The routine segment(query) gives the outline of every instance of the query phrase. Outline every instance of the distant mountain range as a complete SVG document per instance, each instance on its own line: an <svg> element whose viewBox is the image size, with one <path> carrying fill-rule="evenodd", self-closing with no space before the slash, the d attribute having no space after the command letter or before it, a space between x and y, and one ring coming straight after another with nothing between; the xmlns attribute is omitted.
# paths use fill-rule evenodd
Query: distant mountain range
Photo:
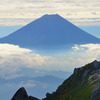
<svg viewBox="0 0 100 100"><path fill-rule="evenodd" d="M100 100L100 62L95 60L96 61L92 61L94 62L88 64L83 67L77 68L74 69L74 73L60 85L56 91L50 94L51 93L47 93L45 98L41 100ZM40 100L34 97L32 98L34 99L29 98L27 95L27 94L24 88L20 88L13 97L12 100ZM28 98L25 98L26 95ZM23 92L22 90L24 90L24 92ZM25 93L24 97L23 95ZM19 97L18 99L16 98ZM20 98L19 96L20 94ZM23 98L25 99L22 99Z"/></svg>
<svg viewBox="0 0 100 100"><path fill-rule="evenodd" d="M72 72L56 71L39 70L32 68L34 69L30 68L23 68L17 73L13 73L13 74L11 73L0 75L0 100L4 99L5 100L10 100L12 95L16 92L17 89L21 87L25 87L25 88L29 94L35 96L39 98L42 98L46 96L44 95L48 92L52 93L52 91L56 90L59 85L67 78L71 75ZM16 76L16 74L18 75L20 76Z"/></svg>
<svg viewBox="0 0 100 100"><path fill-rule="evenodd" d="M57 89L57 85L58 86L65 80L51 75L46 75L46 76L30 77L26 76L28 77L24 76L18 77L17 78L7 79L0 78L0 91L1 93L0 98L4 98L5 100L9 100L16 90L21 87L25 87L29 94L35 94L33 95L39 98L41 98L45 97L46 92L49 91L51 94L52 92L53 91ZM5 97L3 96L6 95Z"/></svg>
<svg viewBox="0 0 100 100"><path fill-rule="evenodd" d="M67 47L67 45L79 44L94 43L100 43L100 39L97 38L87 33L71 23L65 19L60 16L60 15L55 14L53 15L45 15L39 18L25 26L11 34L5 37L0 39L0 43L7 43L14 44L18 45L22 47L34 49L42 49L46 50L55 49L63 49Z"/></svg>

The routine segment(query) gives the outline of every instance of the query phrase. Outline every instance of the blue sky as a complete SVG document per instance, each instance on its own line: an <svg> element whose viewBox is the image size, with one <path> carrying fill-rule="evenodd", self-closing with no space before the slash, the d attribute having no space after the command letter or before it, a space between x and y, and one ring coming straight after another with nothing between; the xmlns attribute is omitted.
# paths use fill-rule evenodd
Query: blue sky
<svg viewBox="0 0 100 100"><path fill-rule="evenodd" d="M99 38L100 38L100 26L79 26L81 29L89 33L90 34L91 34Z"/></svg>
<svg viewBox="0 0 100 100"><path fill-rule="evenodd" d="M21 28L22 27L24 26L0 26L0 38L4 37L8 35ZM78 26L78 27L87 32L99 38L100 38L100 26Z"/></svg>

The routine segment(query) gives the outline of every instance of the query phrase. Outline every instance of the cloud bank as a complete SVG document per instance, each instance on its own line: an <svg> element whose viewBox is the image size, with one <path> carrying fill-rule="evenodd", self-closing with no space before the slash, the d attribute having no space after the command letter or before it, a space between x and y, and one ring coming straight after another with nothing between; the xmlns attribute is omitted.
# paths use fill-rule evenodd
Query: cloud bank
<svg viewBox="0 0 100 100"><path fill-rule="evenodd" d="M96 59L99 60L100 60L100 44L89 44L79 45L75 45L72 47L72 51L68 52L69 53L65 52L66 53L59 56L58 55L54 56L42 56L41 54L37 54L37 53L29 49L21 48L19 46L10 44L0 44L0 77L3 77L8 74L12 74L13 76L14 77L10 76L10 78L23 76L20 74L16 74L20 71L25 69L24 68L34 69L41 70L45 70L64 71L74 71L72 70L76 67L80 67ZM27 71L26 72L27 74Z"/></svg>
<svg viewBox="0 0 100 100"><path fill-rule="evenodd" d="M51 0L53 1L49 0L13 0L15 1L7 0L0 0L0 25L24 25L35 19L36 19L41 16L45 14L53 14L57 13L61 15L65 18L70 20L72 22L78 25L100 25L100 0L87 0L89 1L83 0Z"/></svg>

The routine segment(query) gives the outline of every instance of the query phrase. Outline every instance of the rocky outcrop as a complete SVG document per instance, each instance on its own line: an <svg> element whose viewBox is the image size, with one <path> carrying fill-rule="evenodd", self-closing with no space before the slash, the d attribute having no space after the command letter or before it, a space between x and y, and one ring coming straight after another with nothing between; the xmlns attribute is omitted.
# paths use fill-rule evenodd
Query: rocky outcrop
<svg viewBox="0 0 100 100"><path fill-rule="evenodd" d="M100 83L96 83L94 87L93 92L91 96L91 98L94 98L98 96L99 94L100 96Z"/></svg>
<svg viewBox="0 0 100 100"><path fill-rule="evenodd" d="M95 62L94 60L91 64L91 69L92 67L94 71L95 70L100 69L100 61L95 60Z"/></svg>
<svg viewBox="0 0 100 100"><path fill-rule="evenodd" d="M24 87L23 87L19 89L15 94L11 100L40 100L36 98L35 97L29 96L28 95Z"/></svg>
<svg viewBox="0 0 100 100"><path fill-rule="evenodd" d="M89 73L89 69L85 71L84 72L82 76L83 77L87 77L88 73Z"/></svg>

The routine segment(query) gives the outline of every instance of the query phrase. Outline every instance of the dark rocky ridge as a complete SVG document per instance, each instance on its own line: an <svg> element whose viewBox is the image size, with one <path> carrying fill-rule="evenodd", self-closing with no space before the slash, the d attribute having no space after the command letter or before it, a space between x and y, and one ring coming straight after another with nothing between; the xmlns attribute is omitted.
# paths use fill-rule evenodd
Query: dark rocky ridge
<svg viewBox="0 0 100 100"><path fill-rule="evenodd" d="M47 93L49 94L45 96L48 96L42 100L100 100L100 61L96 61L96 60L84 66L79 68L75 68L74 71L74 72L69 78L64 81L62 85L60 85L56 91L51 94Z"/></svg>
<svg viewBox="0 0 100 100"><path fill-rule="evenodd" d="M15 94L11 100L40 100L36 98L35 97L29 96L28 95L25 89L23 88L25 87L23 87L19 89Z"/></svg>
<svg viewBox="0 0 100 100"><path fill-rule="evenodd" d="M74 70L74 74L77 75L80 71L84 70L83 76L85 76L86 77L88 73L92 73L95 72L95 71L100 69L100 61L94 60L93 62L88 64L84 66L79 68L75 68Z"/></svg>

